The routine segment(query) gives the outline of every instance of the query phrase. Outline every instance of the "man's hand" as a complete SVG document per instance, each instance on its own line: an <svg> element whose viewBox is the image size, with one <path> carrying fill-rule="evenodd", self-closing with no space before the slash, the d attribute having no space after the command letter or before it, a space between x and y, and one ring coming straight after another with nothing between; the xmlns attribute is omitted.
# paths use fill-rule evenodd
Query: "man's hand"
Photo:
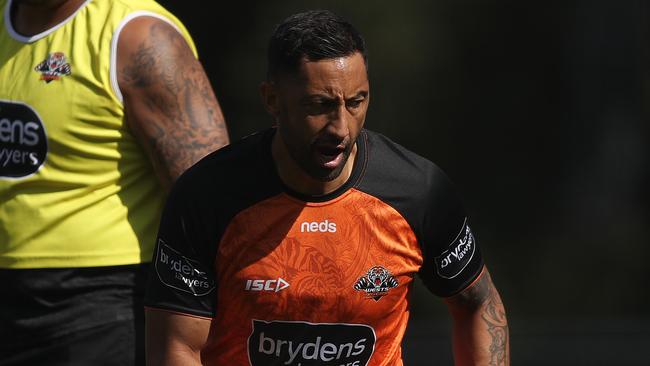
<svg viewBox="0 0 650 366"><path fill-rule="evenodd" d="M456 365L510 365L509 348L509 334L505 308L486 268L479 278L469 287L460 293L445 300L453 319L453 340L455 361Z"/></svg>
<svg viewBox="0 0 650 366"><path fill-rule="evenodd" d="M202 157L228 143L228 135L222 112L202 66L181 34L169 24L157 18L143 16L130 21L122 31L118 42L117 57L117 80L123 96L127 123L145 151L150 158L163 186L169 187L179 175Z"/></svg>

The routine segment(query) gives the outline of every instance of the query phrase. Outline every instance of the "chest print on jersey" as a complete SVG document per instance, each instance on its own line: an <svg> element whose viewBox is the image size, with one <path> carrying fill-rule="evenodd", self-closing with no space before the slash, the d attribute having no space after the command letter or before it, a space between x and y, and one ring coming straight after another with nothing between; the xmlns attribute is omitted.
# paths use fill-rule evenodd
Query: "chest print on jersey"
<svg viewBox="0 0 650 366"><path fill-rule="evenodd" d="M371 298L377 301L384 296L387 295L390 290L398 286L398 280L385 268L381 266L375 266L370 268L367 273L359 278L353 286L355 290L365 292L368 298Z"/></svg>
<svg viewBox="0 0 650 366"><path fill-rule="evenodd" d="M44 80L46 83L50 83L51 81L60 79L61 76L66 76L71 74L71 68L67 61L65 56L63 52L56 52L48 54L47 59L38 64L34 69L36 71L41 73L40 80Z"/></svg>

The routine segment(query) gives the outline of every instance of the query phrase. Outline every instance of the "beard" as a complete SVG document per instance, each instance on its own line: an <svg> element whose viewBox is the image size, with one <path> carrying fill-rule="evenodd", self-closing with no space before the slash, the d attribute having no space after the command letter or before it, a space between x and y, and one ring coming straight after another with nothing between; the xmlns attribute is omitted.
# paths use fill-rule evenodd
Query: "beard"
<svg viewBox="0 0 650 366"><path fill-rule="evenodd" d="M334 138L327 136L320 137L311 143L302 145L293 141L300 141L290 135L291 133L280 127L279 132L290 156L305 173L317 181L326 182L332 181L339 177L345 167L356 140L348 139L348 141L337 141ZM323 166L319 162L317 157L321 154L318 147L321 145L327 145L334 146L344 144L344 149L339 153L342 155L340 163L335 168L330 168Z"/></svg>

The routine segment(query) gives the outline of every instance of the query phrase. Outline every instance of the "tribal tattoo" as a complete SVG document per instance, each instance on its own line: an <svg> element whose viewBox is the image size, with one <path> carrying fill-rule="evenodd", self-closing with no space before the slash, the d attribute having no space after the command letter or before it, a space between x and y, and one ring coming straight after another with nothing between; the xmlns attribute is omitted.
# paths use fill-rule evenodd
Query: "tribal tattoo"
<svg viewBox="0 0 650 366"><path fill-rule="evenodd" d="M451 301L465 308L480 311L480 317L489 334L489 361L488 365L495 366L509 365L509 334L507 320L504 305L491 279L490 273L486 271L476 283L464 291L459 294Z"/></svg>
<svg viewBox="0 0 650 366"><path fill-rule="evenodd" d="M134 97L126 100L136 105L127 116L134 133L144 139L156 167L163 180L173 181L186 169L202 157L228 143L228 135L221 110L207 77L200 63L195 59L184 38L168 24L157 21L149 26L146 40L140 43L119 73L120 87L133 92Z"/></svg>
<svg viewBox="0 0 650 366"><path fill-rule="evenodd" d="M484 310L481 315L486 325L491 337L491 343L489 348L490 352L490 361L489 365L508 365L509 363L507 358L508 354L507 350L508 344L508 328L504 305L490 278L489 273L486 273L488 290L487 291L488 295L484 304Z"/></svg>

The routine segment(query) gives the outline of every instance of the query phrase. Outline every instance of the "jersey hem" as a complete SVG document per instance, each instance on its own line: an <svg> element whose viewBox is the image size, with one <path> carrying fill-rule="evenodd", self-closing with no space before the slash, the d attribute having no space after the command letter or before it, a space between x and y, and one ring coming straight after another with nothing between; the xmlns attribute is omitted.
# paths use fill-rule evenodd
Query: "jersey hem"
<svg viewBox="0 0 650 366"><path fill-rule="evenodd" d="M160 307L159 307L147 305L144 306L145 310L149 310L169 313L177 315L185 316L212 321L215 318L204 315L193 314L188 312L185 312L177 310L168 309Z"/></svg>
<svg viewBox="0 0 650 366"><path fill-rule="evenodd" d="M458 290L448 295L440 296L443 298L450 298L455 296L459 294L465 290L471 287L478 282L479 279L483 276L486 271L486 267L483 263L480 270L477 275L470 280L469 280L465 286L461 286Z"/></svg>
<svg viewBox="0 0 650 366"><path fill-rule="evenodd" d="M152 259L143 260L140 252L125 255L106 257L83 257L79 256L57 257L7 257L9 256L0 257L0 268L9 269L26 269L49 268L71 268L94 267L99 267L125 265L148 263Z"/></svg>

